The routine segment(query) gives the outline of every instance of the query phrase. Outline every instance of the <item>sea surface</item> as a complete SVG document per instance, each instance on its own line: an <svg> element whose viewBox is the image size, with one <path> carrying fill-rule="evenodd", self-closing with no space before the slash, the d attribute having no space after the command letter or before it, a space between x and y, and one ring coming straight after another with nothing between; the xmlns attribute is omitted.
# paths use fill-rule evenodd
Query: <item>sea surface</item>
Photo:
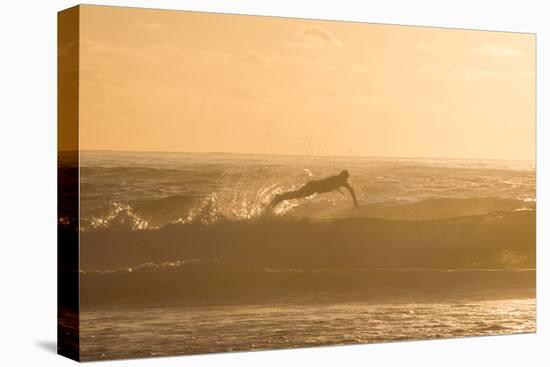
<svg viewBox="0 0 550 367"><path fill-rule="evenodd" d="M164 307L86 312L82 318L81 351L84 360L93 360L239 351L248 351L287 348L372 343L471 336L486 336L535 332L535 301L531 299L519 300L464 302L453 303L371 304L288 305L254 306L210 306L190 308Z"/></svg>
<svg viewBox="0 0 550 367"><path fill-rule="evenodd" d="M80 154L80 219L60 217L61 225L78 222L80 231L81 351L84 360L279 348L514 333L535 331L535 231L536 203L534 162L521 161L289 156L211 153L136 153L88 151ZM298 188L310 180L337 174L347 168L360 206L355 208L346 190L285 202L272 209L269 204L275 194Z"/></svg>

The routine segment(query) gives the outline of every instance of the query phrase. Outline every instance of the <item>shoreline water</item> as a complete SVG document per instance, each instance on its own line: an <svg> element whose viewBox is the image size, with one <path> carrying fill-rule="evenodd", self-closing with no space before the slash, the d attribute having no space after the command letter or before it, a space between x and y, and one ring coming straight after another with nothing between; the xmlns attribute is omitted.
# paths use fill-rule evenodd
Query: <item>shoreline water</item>
<svg viewBox="0 0 550 367"><path fill-rule="evenodd" d="M132 358L136 357L263 350L403 341L526 333L535 333L535 299L508 299L497 301L476 301L466 300L454 303L354 304L326 304L296 305L289 303L281 307L274 305L205 306L198 308L162 307L142 309L126 309L115 311L84 311L82 315L81 356L83 360ZM149 335L154 328L156 338L152 341Z"/></svg>

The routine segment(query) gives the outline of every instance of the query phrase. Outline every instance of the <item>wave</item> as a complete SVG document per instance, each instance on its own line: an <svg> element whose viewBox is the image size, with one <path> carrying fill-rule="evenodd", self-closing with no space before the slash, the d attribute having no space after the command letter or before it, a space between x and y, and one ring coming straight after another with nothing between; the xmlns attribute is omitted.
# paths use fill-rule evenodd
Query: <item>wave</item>
<svg viewBox="0 0 550 367"><path fill-rule="evenodd" d="M281 191L275 184L251 192L211 193L205 196L198 193L191 193L187 195L172 195L156 198L135 200L130 203L115 201L108 202L104 207L89 211L81 220L81 225L84 230L96 228L123 227L134 230L155 229L167 224L201 222L209 225L229 220L257 219L268 216L285 217L289 219L332 219L352 217L374 217L399 220L425 220L458 217L472 215L483 215L497 211L536 210L536 202L531 200L491 197L467 198L429 198L412 202L395 202L373 203L356 208L340 203L336 205L328 199L314 197L308 199L283 202L273 210L269 209L269 204L273 195Z"/></svg>
<svg viewBox="0 0 550 367"><path fill-rule="evenodd" d="M283 215L289 212L299 204L295 201L282 203L272 210L269 205L274 194L281 191L276 185L266 186L250 192L232 192L228 194L214 192L205 196L196 194L186 195L173 195L159 198L133 201L132 204L116 201L109 202L107 206L93 210L82 218L81 225L84 230L99 228L125 228L133 230L154 229L166 224L181 223L193 223L198 222L206 224L212 224L228 220L237 220L250 219L273 215Z"/></svg>
<svg viewBox="0 0 550 367"><path fill-rule="evenodd" d="M362 268L309 270L305 271L287 270L272 270L232 264L216 260L203 261L189 260L159 264L149 263L132 268L101 272L97 271L84 272L80 274L81 288L80 300L83 307L110 306L121 303L137 305L148 304L159 306L169 304L219 304L257 302L276 302L364 301L379 302L385 300L410 302L413 298L417 302L456 299L529 298L534 296L535 274L534 270L492 270L472 269L455 271L422 269L368 269Z"/></svg>
<svg viewBox="0 0 550 367"><path fill-rule="evenodd" d="M178 218L183 212L192 210L197 201L201 198L193 195L173 195L173 196L156 199L138 200L131 205L127 203L115 201L109 202L107 206L96 210L83 217L81 221L81 226L83 230L102 228L107 228L136 230L153 229L157 228L162 224L174 222L174 218Z"/></svg>
<svg viewBox="0 0 550 367"><path fill-rule="evenodd" d="M327 218L340 218L352 216L361 217L375 217L399 220L427 220L458 217L473 215L483 215L498 211L529 210L536 210L536 202L533 200L493 197L449 198L430 197L422 200L405 202L401 201L393 202L370 203L357 209L341 205L337 207L329 205L325 202L319 202L313 208L313 204L297 206L293 213L297 216L307 216L308 212L316 213L316 217Z"/></svg>
<svg viewBox="0 0 550 367"><path fill-rule="evenodd" d="M80 250L82 270L107 270L122 267L132 267L149 262L162 263L180 259L218 260L239 265L276 269L363 268L535 268L536 212L531 210L508 212L494 212L490 214L431 220L393 220L378 218L351 217L327 220L294 219L283 216L260 216L253 219L233 220L222 220L209 224L201 220L166 225L155 229L134 230L124 227L101 227L81 232Z"/></svg>

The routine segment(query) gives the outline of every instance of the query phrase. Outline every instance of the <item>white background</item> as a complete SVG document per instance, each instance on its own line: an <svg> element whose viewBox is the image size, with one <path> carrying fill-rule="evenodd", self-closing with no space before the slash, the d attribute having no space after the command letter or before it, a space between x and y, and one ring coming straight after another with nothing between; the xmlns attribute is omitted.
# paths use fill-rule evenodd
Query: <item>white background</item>
<svg viewBox="0 0 550 367"><path fill-rule="evenodd" d="M78 4L71 1L4 1L0 13L0 150L0 247L1 251L0 330L0 366L70 365L75 362L55 355L56 322L56 11ZM549 128L544 123L549 81L545 68L549 63L550 34L546 1L470 1L418 0L352 1L246 0L156 1L95 1L96 4L133 6L311 18L529 32L537 32L538 70L538 196L537 214L538 334L354 346L244 353L107 362L102 362L101 366L226 366L341 365L484 366L548 366L550 355L545 344L550 345L549 304L549 233L544 224L549 222L549 175L548 149L542 142L549 142Z"/></svg>

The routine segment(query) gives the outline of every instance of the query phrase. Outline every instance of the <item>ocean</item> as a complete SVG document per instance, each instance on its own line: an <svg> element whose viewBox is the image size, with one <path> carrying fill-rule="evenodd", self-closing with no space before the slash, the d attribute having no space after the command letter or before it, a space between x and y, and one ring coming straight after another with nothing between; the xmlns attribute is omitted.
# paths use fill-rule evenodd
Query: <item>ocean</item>
<svg viewBox="0 0 550 367"><path fill-rule="evenodd" d="M535 233L536 203L534 163L525 161L289 156L211 153L88 152L80 154L80 246L81 356L83 360L313 346L514 333L535 331ZM337 174L344 169L350 171L350 183L356 192L359 208L354 207L349 193L337 191L284 202L272 209L269 204L276 194L299 188L308 181ZM75 218L61 218L60 223L68 223Z"/></svg>
<svg viewBox="0 0 550 367"><path fill-rule="evenodd" d="M533 299L519 299L521 300L399 304L385 303L378 304L358 303L306 304L290 304L187 307L159 307L105 311L90 311L85 313L82 320L81 352L84 358L93 360L223 352L354 344L373 343L471 336L487 336L531 332L535 331L535 303Z"/></svg>

